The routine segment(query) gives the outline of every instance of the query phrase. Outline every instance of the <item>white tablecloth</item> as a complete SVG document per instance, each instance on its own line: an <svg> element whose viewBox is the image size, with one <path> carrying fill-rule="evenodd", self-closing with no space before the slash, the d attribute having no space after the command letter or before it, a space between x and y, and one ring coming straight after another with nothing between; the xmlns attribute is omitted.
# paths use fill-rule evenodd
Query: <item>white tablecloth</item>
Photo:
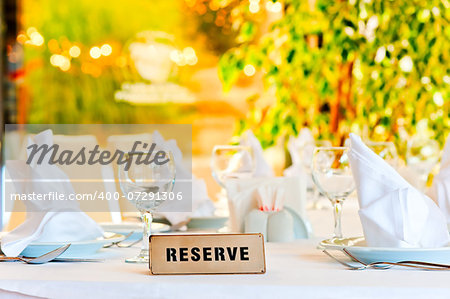
<svg viewBox="0 0 450 299"><path fill-rule="evenodd" d="M29 265L18 263L0 263L0 298L22 298L21 294L42 297L61 298L244 298L362 298L383 297L406 298L450 298L450 272L406 270L399 269L351 271L331 260L315 247L321 238L315 238L308 240L301 240L291 243L267 243L266 248L267 273L262 275L217 275L153 276L149 274L148 265L124 263L124 258L132 256L139 251L138 247L123 249L116 248L104 249L100 254L109 258L104 262L96 263L50 263L42 265ZM327 237L332 231L333 216L330 209L319 211L309 211L309 216L317 233ZM349 236L353 236L361 231L356 212L356 203L349 201L344 208L344 233Z"/></svg>

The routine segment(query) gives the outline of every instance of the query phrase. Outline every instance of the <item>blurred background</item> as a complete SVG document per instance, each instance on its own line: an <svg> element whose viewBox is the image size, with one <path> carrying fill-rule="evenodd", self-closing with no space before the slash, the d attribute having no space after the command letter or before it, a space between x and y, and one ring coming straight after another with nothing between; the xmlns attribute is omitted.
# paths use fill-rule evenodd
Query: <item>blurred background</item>
<svg viewBox="0 0 450 299"><path fill-rule="evenodd" d="M318 0L148 0L110 1L2 0L2 89L1 96L2 123L24 124L85 123L145 124L150 123L193 124L193 170L196 175L206 180L212 195L220 188L212 181L209 165L213 145L234 143L244 130L252 129L265 149L268 159L279 175L290 162L286 149L287 137L297 134L303 126L310 128L315 138L330 140L336 145L344 144L349 132L357 133L367 140L395 142L400 158L406 157L407 140L413 138L429 138L437 140L442 148L450 127L450 2L446 0L413 1L367 0L332 1Z"/></svg>

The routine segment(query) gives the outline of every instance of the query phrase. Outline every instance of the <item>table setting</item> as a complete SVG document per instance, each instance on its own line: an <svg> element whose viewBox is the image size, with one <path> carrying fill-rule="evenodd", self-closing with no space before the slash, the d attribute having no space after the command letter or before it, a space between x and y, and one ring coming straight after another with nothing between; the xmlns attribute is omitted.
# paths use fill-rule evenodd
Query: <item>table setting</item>
<svg viewBox="0 0 450 299"><path fill-rule="evenodd" d="M391 167L377 155L364 145L359 137L351 134L351 144L348 158L356 181L360 208L359 213L364 232L364 238L355 238L343 239L341 235L334 239L322 241L319 245L327 249L344 249L352 255L366 263L381 262L394 262L411 261L437 263L447 263L450 257L449 236L446 218L434 201L418 191L408 183Z"/></svg>
<svg viewBox="0 0 450 299"><path fill-rule="evenodd" d="M450 260L450 0L406 1L189 0L115 1L68 0L7 0L0 2L2 68L0 100L0 298L381 298L450 298Z"/></svg>
<svg viewBox="0 0 450 299"><path fill-rule="evenodd" d="M393 297L420 297L426 294L439 298L448 295L448 288L443 288L450 275L450 255L448 179L449 140L443 151L440 169L426 195L401 176L392 162L395 154L378 151L355 134L350 134L348 146L334 147L326 142L318 143L310 136L291 141L290 152L299 154L285 176L277 177L265 159L259 142L249 130L238 145L215 146L211 160L211 173L221 187L222 202L213 203L208 197L206 184L181 163L183 156L175 140L165 140L158 131L148 136L166 151L167 164L148 169L147 165L132 165L128 170L121 164L117 170L121 191L126 194L139 188L148 194L182 189L186 185L177 186L177 180L192 178L192 212L158 211L166 202L131 200L141 214L126 214L126 219L120 223L97 222L80 209L75 201L62 207L49 201L39 205L31 201L25 202L28 212L24 222L11 231L1 232L1 268L0 295L23 297L97 297L141 297L150 296L167 298L186 297L245 297L256 294L261 297L271 297L277 294L294 297L301 292L309 297L323 298L332 293L337 298L366 296L370 298L373 291ZM259 233L264 235L267 273L259 275L150 275L148 270L149 256L149 243L145 241L152 235L207 234L244 234ZM20 161L8 161L6 168L16 192L32 193L58 190L61 194L75 194L70 178L58 167L47 162L29 165ZM27 144L54 144L52 131L48 130L28 138ZM141 185L145 178L157 175L158 180L149 185ZM218 216L213 210L223 208L225 202L227 216ZM48 177L56 180L50 184L39 184L39 180ZM318 205L318 199L330 201L329 205ZM379 148L389 148L393 145L375 145ZM406 272L410 280L401 279ZM229 290L230 285L236 286L236 290ZM137 152L142 157L147 153Z"/></svg>

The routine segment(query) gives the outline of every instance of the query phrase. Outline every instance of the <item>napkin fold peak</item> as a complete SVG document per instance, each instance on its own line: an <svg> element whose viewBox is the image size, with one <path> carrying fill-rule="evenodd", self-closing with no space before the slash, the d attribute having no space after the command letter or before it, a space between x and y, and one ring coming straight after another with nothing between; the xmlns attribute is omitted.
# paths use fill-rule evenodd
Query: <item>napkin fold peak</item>
<svg viewBox="0 0 450 299"><path fill-rule="evenodd" d="M412 247L416 248L439 247L447 245L450 241L449 235L443 214L431 199L414 188L405 180L387 163L364 144L359 136L350 133L351 144L349 154L350 163L356 184L360 208L359 213L366 241L368 246L383 247Z"/></svg>
<svg viewBox="0 0 450 299"><path fill-rule="evenodd" d="M259 141L251 130L248 130L242 134L240 141L240 145L247 146L251 147L254 156L255 166L253 177L273 177L274 175L273 169L271 167L267 162L264 157L263 149Z"/></svg>

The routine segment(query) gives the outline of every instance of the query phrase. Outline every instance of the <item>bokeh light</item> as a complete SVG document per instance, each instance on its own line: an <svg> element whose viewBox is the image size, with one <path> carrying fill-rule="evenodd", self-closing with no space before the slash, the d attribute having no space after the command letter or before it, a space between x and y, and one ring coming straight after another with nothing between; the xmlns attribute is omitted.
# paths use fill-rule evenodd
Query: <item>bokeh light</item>
<svg viewBox="0 0 450 299"><path fill-rule="evenodd" d="M259 2L259 0L250 0L249 9L250 12L253 13L258 13L260 9Z"/></svg>
<svg viewBox="0 0 450 299"><path fill-rule="evenodd" d="M76 46L72 46L69 51L70 56L76 58L80 56L81 52L80 48L79 47L75 45Z"/></svg>
<svg viewBox="0 0 450 299"><path fill-rule="evenodd" d="M103 56L107 56L111 55L112 51L112 47L108 44L103 44L105 45L102 45L100 49Z"/></svg>
<svg viewBox="0 0 450 299"><path fill-rule="evenodd" d="M102 54L102 52L100 48L96 46L90 49L90 56L94 59L99 59Z"/></svg>
<svg viewBox="0 0 450 299"><path fill-rule="evenodd" d="M244 68L244 74L247 76L252 76L254 75L256 71L254 66L250 64L247 64Z"/></svg>
<svg viewBox="0 0 450 299"><path fill-rule="evenodd" d="M412 71L413 69L413 62L410 56L404 56L404 57L400 59L399 63L400 69L404 72L408 73Z"/></svg>

